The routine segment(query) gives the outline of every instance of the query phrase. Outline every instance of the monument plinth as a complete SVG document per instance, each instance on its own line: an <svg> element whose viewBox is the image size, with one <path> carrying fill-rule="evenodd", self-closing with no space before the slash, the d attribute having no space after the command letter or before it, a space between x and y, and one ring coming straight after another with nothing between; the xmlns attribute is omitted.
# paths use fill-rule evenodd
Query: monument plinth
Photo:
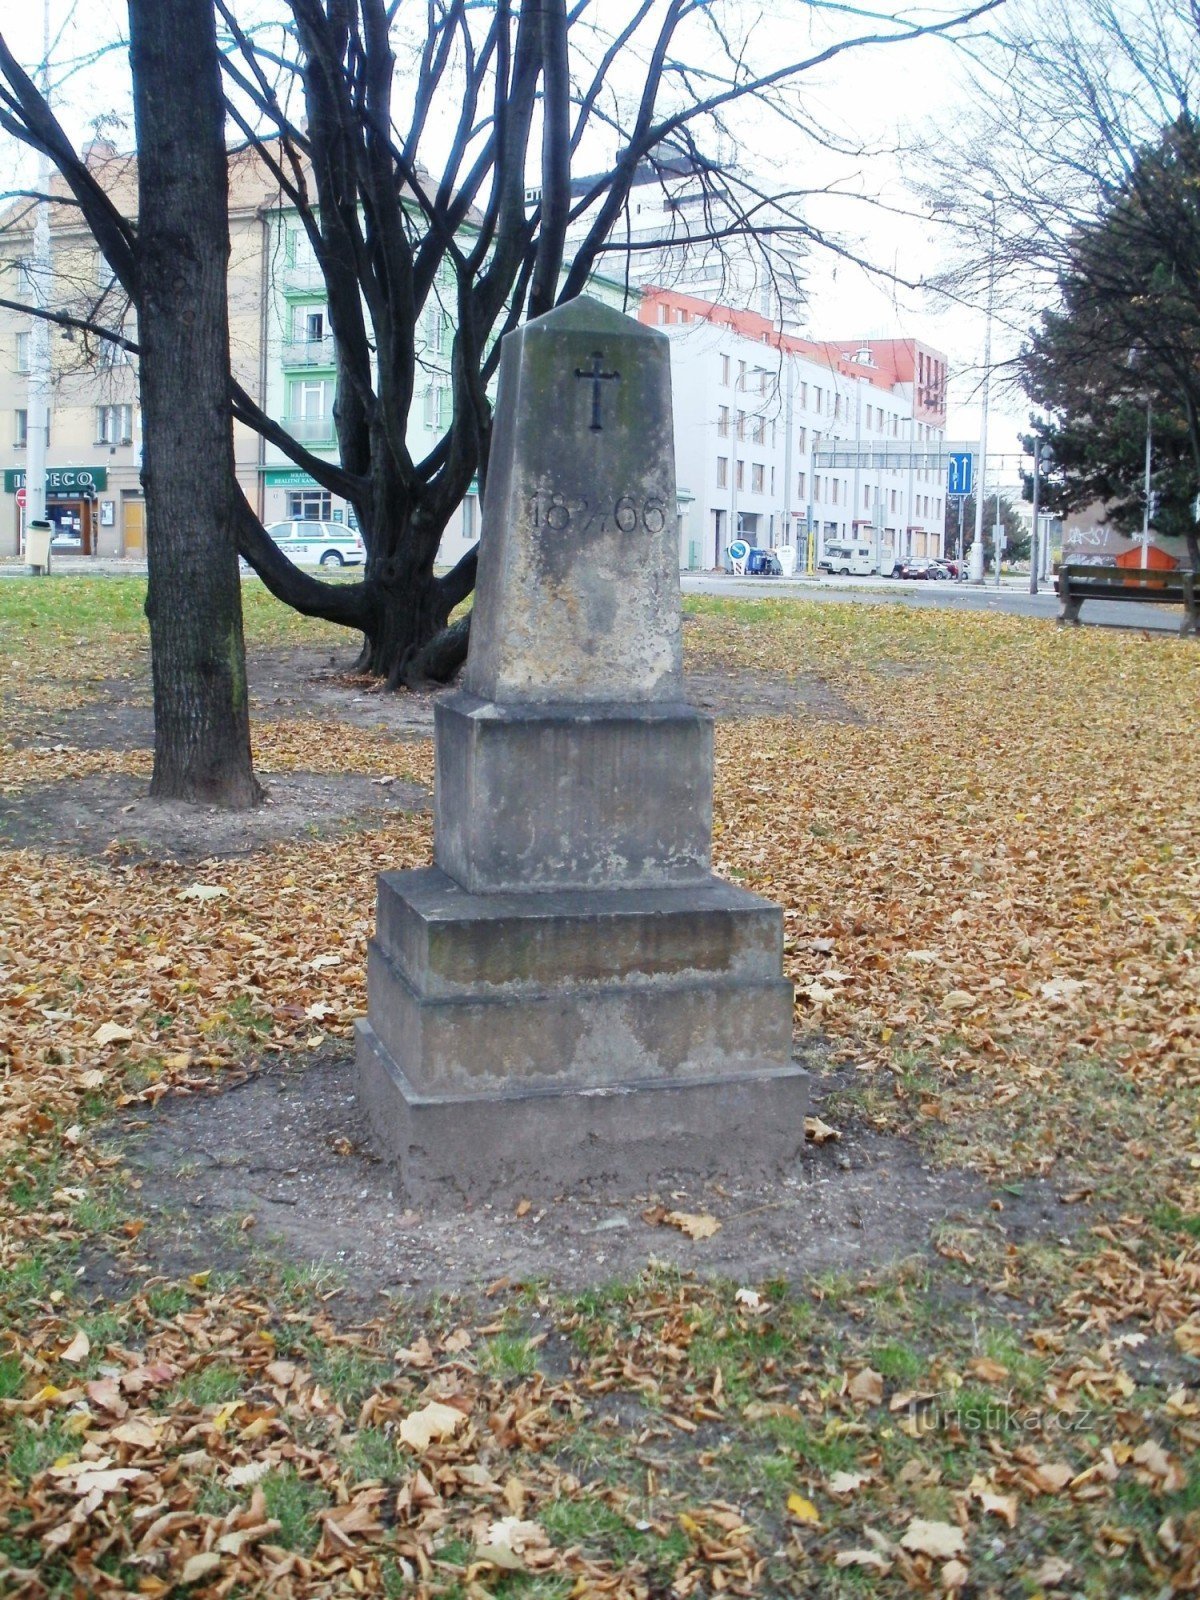
<svg viewBox="0 0 1200 1600"><path fill-rule="evenodd" d="M436 705L435 867L380 876L376 937L369 952L368 1018L358 1025L358 1095L412 1199L437 1192L472 1197L576 1177L648 1178L673 1170L772 1170L802 1148L806 1075L791 1062L792 987L781 976L783 929L780 908L711 875L712 721L684 703L668 343L664 336L586 298L522 326L504 340L469 656L462 688Z"/></svg>

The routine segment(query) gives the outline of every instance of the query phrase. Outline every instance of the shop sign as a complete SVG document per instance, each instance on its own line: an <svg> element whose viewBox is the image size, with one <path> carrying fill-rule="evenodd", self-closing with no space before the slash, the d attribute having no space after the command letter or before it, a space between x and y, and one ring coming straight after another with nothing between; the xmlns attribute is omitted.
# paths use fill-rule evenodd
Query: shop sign
<svg viewBox="0 0 1200 1600"><path fill-rule="evenodd" d="M53 495L66 495L73 494L85 497L92 496L107 489L107 467L86 467L82 468L46 468L46 493ZM4 491L12 495L26 486L26 471L22 469L6 469L4 475Z"/></svg>
<svg viewBox="0 0 1200 1600"><path fill-rule="evenodd" d="M265 470L264 481L266 488L320 488L313 477L299 469L284 469L280 470Z"/></svg>

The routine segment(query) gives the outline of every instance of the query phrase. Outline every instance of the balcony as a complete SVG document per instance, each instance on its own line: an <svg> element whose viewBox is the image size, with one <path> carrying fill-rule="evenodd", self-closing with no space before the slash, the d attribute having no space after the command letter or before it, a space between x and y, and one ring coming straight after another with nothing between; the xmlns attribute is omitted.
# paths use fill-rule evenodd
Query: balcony
<svg viewBox="0 0 1200 1600"><path fill-rule="evenodd" d="M286 342L282 347L281 361L284 368L326 367L332 368L335 364L335 342L330 334L321 339Z"/></svg>
<svg viewBox="0 0 1200 1600"><path fill-rule="evenodd" d="M323 417L279 418L280 425L298 442L311 449L333 448L336 442L333 416Z"/></svg>

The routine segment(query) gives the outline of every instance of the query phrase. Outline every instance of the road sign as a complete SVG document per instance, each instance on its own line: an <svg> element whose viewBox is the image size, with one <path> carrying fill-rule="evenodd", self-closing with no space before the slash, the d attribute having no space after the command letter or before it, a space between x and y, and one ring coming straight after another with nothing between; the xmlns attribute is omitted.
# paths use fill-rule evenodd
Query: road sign
<svg viewBox="0 0 1200 1600"><path fill-rule="evenodd" d="M972 492L973 482L973 455L969 452L951 453L948 457L948 476L947 491L950 496L967 496Z"/></svg>
<svg viewBox="0 0 1200 1600"><path fill-rule="evenodd" d="M26 488L22 487L16 491L16 504L23 509L26 504L27 493Z"/></svg>

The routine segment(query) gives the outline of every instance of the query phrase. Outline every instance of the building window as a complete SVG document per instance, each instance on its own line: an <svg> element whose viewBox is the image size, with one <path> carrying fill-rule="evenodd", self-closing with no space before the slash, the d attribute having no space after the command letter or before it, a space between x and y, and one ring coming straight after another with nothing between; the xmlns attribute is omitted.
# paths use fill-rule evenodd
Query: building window
<svg viewBox="0 0 1200 1600"><path fill-rule="evenodd" d="M746 383L747 363L743 360L738 360L738 369L737 388L743 392L746 388Z"/></svg>
<svg viewBox="0 0 1200 1600"><path fill-rule="evenodd" d="M761 417L756 416L752 420L752 442L762 445L764 441L764 423Z"/></svg>
<svg viewBox="0 0 1200 1600"><path fill-rule="evenodd" d="M802 470L798 475L798 499L804 502L806 495L806 473Z"/></svg>
<svg viewBox="0 0 1200 1600"><path fill-rule="evenodd" d="M807 428L801 427L798 434L798 448L801 453L807 452Z"/></svg>
<svg viewBox="0 0 1200 1600"><path fill-rule="evenodd" d="M776 467L773 465L770 472L770 485L772 497L776 492Z"/></svg>
<svg viewBox="0 0 1200 1600"><path fill-rule="evenodd" d="M96 420L95 444L106 444L111 446L132 444L132 420L133 408L131 404L119 404L99 406L95 408Z"/></svg>
<svg viewBox="0 0 1200 1600"><path fill-rule="evenodd" d="M26 409L17 409L14 413L14 444L16 448L25 448L27 444L28 430L28 414Z"/></svg>
<svg viewBox="0 0 1200 1600"><path fill-rule="evenodd" d="M800 391L800 408L806 410L808 406L808 383L805 381L800 383L799 389Z"/></svg>
<svg viewBox="0 0 1200 1600"><path fill-rule="evenodd" d="M743 489L745 485L744 460L738 459L736 463L736 484L739 489Z"/></svg>
<svg viewBox="0 0 1200 1600"><path fill-rule="evenodd" d="M728 458L724 457L718 457L716 462L717 470L717 483L718 487L727 487L728 483Z"/></svg>
<svg viewBox="0 0 1200 1600"><path fill-rule="evenodd" d="M720 381L723 386L728 387L730 383L730 357L726 354L722 354L720 358L721 368L721 376Z"/></svg>
<svg viewBox="0 0 1200 1600"><path fill-rule="evenodd" d="M820 475L815 475L813 481L813 492L814 500L819 501L822 499L822 481Z"/></svg>
<svg viewBox="0 0 1200 1600"><path fill-rule="evenodd" d="M28 374L30 370L30 335L27 331L16 335L16 369L19 374Z"/></svg>
<svg viewBox="0 0 1200 1600"><path fill-rule="evenodd" d="M453 400L451 388L443 384L426 386L423 397L423 418L426 428L439 431L445 431L451 424L453 411Z"/></svg>
<svg viewBox="0 0 1200 1600"><path fill-rule="evenodd" d="M744 411L738 410L736 417L736 435L738 439L744 439L746 436L746 415Z"/></svg>
<svg viewBox="0 0 1200 1600"><path fill-rule="evenodd" d="M764 465L759 463L753 463L751 471L751 482L752 492L759 494L764 493Z"/></svg>
<svg viewBox="0 0 1200 1600"><path fill-rule="evenodd" d="M310 305L297 305L293 309L292 337L294 343L320 343L324 339L326 331L326 313L325 306Z"/></svg>
<svg viewBox="0 0 1200 1600"><path fill-rule="evenodd" d="M110 371L131 365L131 354L125 347L109 339L102 339L99 344L98 361L98 366L101 371Z"/></svg>
<svg viewBox="0 0 1200 1600"><path fill-rule="evenodd" d="M823 392L821 386L814 386L814 409L819 416L822 412Z"/></svg>
<svg viewBox="0 0 1200 1600"><path fill-rule="evenodd" d="M724 438L729 436L729 420L730 414L728 405L722 405L718 407L718 432L719 436Z"/></svg>
<svg viewBox="0 0 1200 1600"><path fill-rule="evenodd" d="M289 520L303 520L326 521L331 520L332 505L330 492L316 488L289 492Z"/></svg>
<svg viewBox="0 0 1200 1600"><path fill-rule="evenodd" d="M869 486L864 485L863 492L863 509L869 509L871 501L871 492Z"/></svg>
<svg viewBox="0 0 1200 1600"><path fill-rule="evenodd" d="M830 495L831 503L835 505L839 503L839 481L835 478L831 480L830 487L831 491Z"/></svg>

